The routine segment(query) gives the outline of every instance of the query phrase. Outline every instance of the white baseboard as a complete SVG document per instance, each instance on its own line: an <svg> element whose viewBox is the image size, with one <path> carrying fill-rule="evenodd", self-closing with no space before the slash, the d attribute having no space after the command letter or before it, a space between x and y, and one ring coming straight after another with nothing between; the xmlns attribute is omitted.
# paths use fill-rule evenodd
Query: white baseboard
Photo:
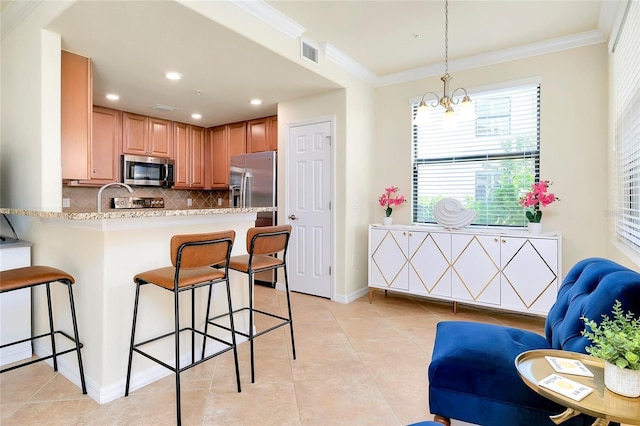
<svg viewBox="0 0 640 426"><path fill-rule="evenodd" d="M26 359L32 357L32 351L31 342L23 342L23 343L1 349L0 352L0 366L2 366Z"/></svg>

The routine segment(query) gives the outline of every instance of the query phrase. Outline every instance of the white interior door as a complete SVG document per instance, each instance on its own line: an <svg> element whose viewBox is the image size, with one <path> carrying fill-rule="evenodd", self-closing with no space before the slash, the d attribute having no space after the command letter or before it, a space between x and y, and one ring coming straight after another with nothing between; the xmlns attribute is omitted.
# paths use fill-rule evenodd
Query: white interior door
<svg viewBox="0 0 640 426"><path fill-rule="evenodd" d="M331 274L331 250L332 246L331 213L331 200L332 196L331 185L332 168L331 121L325 121L316 123L290 127L287 154L288 221L292 226L292 235L289 243L288 260L289 281L291 290L313 295L330 298L332 285Z"/></svg>

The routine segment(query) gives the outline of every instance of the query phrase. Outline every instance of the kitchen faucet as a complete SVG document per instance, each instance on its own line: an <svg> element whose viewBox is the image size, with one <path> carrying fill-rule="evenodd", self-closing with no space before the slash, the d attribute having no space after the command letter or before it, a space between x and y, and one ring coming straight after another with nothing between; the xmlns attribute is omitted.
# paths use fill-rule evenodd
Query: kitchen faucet
<svg viewBox="0 0 640 426"><path fill-rule="evenodd" d="M101 214L101 196L104 189L111 186L120 186L124 187L131 193L133 192L132 188L128 185L124 183L115 182L111 182L106 184L101 187L100 188L97 195L97 212Z"/></svg>

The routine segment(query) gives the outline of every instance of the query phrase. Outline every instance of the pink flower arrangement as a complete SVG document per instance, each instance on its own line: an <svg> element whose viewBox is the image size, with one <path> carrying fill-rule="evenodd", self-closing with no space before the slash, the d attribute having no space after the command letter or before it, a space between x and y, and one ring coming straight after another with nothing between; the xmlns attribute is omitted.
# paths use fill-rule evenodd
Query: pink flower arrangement
<svg viewBox="0 0 640 426"><path fill-rule="evenodd" d="M399 191L399 187L395 187L391 186L393 187L386 188L384 193L378 199L380 206L385 208L386 217L390 217L392 213L392 207L402 205L406 200L403 195L398 196L394 195Z"/></svg>
<svg viewBox="0 0 640 426"><path fill-rule="evenodd" d="M526 193L519 201L521 206L526 208L533 207L533 211L527 211L526 216L530 223L540 223L542 216L542 212L541 207L545 207L556 201L560 200L552 193L548 193L548 188L551 184L551 181L544 180L531 185L531 191Z"/></svg>

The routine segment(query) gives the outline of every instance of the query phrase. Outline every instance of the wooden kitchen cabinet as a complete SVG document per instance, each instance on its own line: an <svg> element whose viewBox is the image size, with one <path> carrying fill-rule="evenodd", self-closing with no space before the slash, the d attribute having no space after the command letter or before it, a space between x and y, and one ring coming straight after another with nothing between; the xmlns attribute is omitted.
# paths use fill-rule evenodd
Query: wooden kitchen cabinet
<svg viewBox="0 0 640 426"><path fill-rule="evenodd" d="M61 51L61 130L62 180L70 180L89 179L88 164L90 160L91 123L92 101L92 71L90 59L64 51Z"/></svg>
<svg viewBox="0 0 640 426"><path fill-rule="evenodd" d="M119 180L119 171L120 167L119 154L121 147L121 137L122 133L121 116L121 112L116 110L94 106L92 116L92 135L90 147L90 157L89 168L90 182L79 181L80 184L88 183L101 185Z"/></svg>
<svg viewBox="0 0 640 426"><path fill-rule="evenodd" d="M278 151L278 123L277 116L269 116L268 119L268 134L269 150Z"/></svg>
<svg viewBox="0 0 640 426"><path fill-rule="evenodd" d="M208 163L207 169L209 170L207 183L206 187L210 189L227 189L229 184L230 172L230 157L233 155L244 154L246 145L246 122L241 122L220 126L209 129L209 138L208 153L207 157Z"/></svg>
<svg viewBox="0 0 640 426"><path fill-rule="evenodd" d="M247 153L263 152L264 151L277 150L277 117L273 116L247 121L247 141L246 139L247 148L246 149Z"/></svg>
<svg viewBox="0 0 640 426"><path fill-rule="evenodd" d="M229 156L231 156L248 153L246 149L247 143L247 122L239 122L237 123L229 124L225 126L227 129L229 149Z"/></svg>
<svg viewBox="0 0 640 426"><path fill-rule="evenodd" d="M189 125L182 123L174 123L173 127L174 153L175 168L174 169L174 189L205 189L205 147L206 141L204 128Z"/></svg>
<svg viewBox="0 0 640 426"><path fill-rule="evenodd" d="M213 128L209 129L209 138L208 153L207 157L209 166L207 167L209 171L208 178L208 183L207 187L212 189L219 188L224 188L228 186L229 182L229 143L227 130L227 126L218 126Z"/></svg>
<svg viewBox="0 0 640 426"><path fill-rule="evenodd" d="M127 112L123 112L122 122L123 134L122 138L123 147L122 151L126 154L155 156L158 157L171 158L173 153L173 131L172 122L167 120L135 114Z"/></svg>

